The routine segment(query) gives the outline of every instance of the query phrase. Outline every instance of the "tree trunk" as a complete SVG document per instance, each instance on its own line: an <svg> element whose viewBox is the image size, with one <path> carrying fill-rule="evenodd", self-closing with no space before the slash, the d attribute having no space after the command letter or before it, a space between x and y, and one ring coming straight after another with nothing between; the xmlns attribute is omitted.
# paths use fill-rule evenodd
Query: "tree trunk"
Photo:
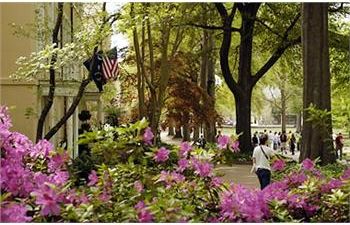
<svg viewBox="0 0 350 225"><path fill-rule="evenodd" d="M247 92L243 93L239 96L235 96L236 106L236 132L237 134L241 134L239 138L240 147L242 152L250 152L254 149L253 148L251 141L251 95L251 91L247 90Z"/></svg>
<svg viewBox="0 0 350 225"><path fill-rule="evenodd" d="M302 28L303 60L304 87L303 106L306 108L313 104L317 109L331 111L330 94L330 80L329 59L328 36L328 3L303 3L302 8L303 23ZM309 115L307 111L304 113L302 137L302 147L300 156L300 160L303 160L307 158L314 159L320 157L321 163L324 165L330 163L335 162L335 153L333 149L332 138L332 129L331 116L329 115L323 125L316 124L314 121L308 121Z"/></svg>
<svg viewBox="0 0 350 225"><path fill-rule="evenodd" d="M193 135L193 140L195 141L199 139L199 128L197 125L195 128L194 126Z"/></svg>
<svg viewBox="0 0 350 225"><path fill-rule="evenodd" d="M142 85L144 74L144 66L143 64L144 58L142 58L141 57L139 42L137 29L136 25L134 25L133 32L133 41L136 57L137 77L137 82L138 102L139 114L138 118L141 119L145 116L144 110L144 90ZM134 3L131 3L130 13L130 17L135 18L134 9ZM144 22L142 28L143 29L142 33L142 37L144 40ZM142 48L143 57L144 57L144 42Z"/></svg>
<svg viewBox="0 0 350 225"><path fill-rule="evenodd" d="M301 133L302 129L302 113L300 110L297 114L296 130L296 131L300 133Z"/></svg>
<svg viewBox="0 0 350 225"><path fill-rule="evenodd" d="M38 121L37 127L36 142L37 142L41 139L42 139L45 120L53 104L56 84L55 81L55 70L53 67L57 60L57 55L58 54L54 53L51 58L49 74L50 74L49 84L50 82L50 84L48 96L39 118ZM58 3L58 12L55 26L53 30L52 37L52 43L55 44L54 48L58 48L58 34L62 23L63 13L63 7L64 3Z"/></svg>
<svg viewBox="0 0 350 225"><path fill-rule="evenodd" d="M66 122L73 114L81 99L83 95L86 88L92 79L93 71L92 67L93 68L94 68L97 60L96 59L96 55L98 48L98 42L96 42L92 54L92 59L90 64L90 68L88 77L81 82L77 95L74 98L72 103L61 119L55 124L45 136L44 138L48 140L54 135L57 133L57 132ZM100 31L104 28L109 21L103 20L103 22L99 28ZM101 10L105 12L106 7L106 3L104 2ZM114 20L108 25L112 25L116 20Z"/></svg>
<svg viewBox="0 0 350 225"><path fill-rule="evenodd" d="M190 141L190 129L188 123L185 123L183 126L183 141Z"/></svg>
<svg viewBox="0 0 350 225"><path fill-rule="evenodd" d="M281 125L282 131L286 131L286 97L284 81L282 81L283 83L282 82L281 95Z"/></svg>
<svg viewBox="0 0 350 225"><path fill-rule="evenodd" d="M209 52L208 52L207 73L207 92L210 98L209 103L208 101L209 110L214 113L215 111L215 59L213 51L214 51L215 46L213 37L213 33L210 31L208 34L208 48ZM206 125L206 133L207 137L206 138L208 142L216 142L216 118L208 118L208 122Z"/></svg>

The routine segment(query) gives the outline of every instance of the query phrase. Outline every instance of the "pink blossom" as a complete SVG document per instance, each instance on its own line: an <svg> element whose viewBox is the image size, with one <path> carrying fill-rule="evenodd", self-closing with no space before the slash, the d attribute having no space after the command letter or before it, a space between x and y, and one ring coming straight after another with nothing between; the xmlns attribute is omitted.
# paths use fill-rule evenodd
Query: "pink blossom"
<svg viewBox="0 0 350 225"><path fill-rule="evenodd" d="M154 137L154 133L153 135L152 131L150 127L147 127L145 130L144 134L143 135L143 142L144 140L145 144L150 145L152 145L152 141Z"/></svg>
<svg viewBox="0 0 350 225"><path fill-rule="evenodd" d="M52 172L65 168L66 163L69 158L69 157L65 151L64 153L60 154L56 154L50 158L49 162L48 163L48 168L50 172Z"/></svg>
<svg viewBox="0 0 350 225"><path fill-rule="evenodd" d="M288 178L290 183L293 184L298 184L298 185L303 183L307 180L307 176L305 174L301 173L293 173L288 177L286 178Z"/></svg>
<svg viewBox="0 0 350 225"><path fill-rule="evenodd" d="M99 199L103 202L106 202L110 200L112 196L105 190L99 195Z"/></svg>
<svg viewBox="0 0 350 225"><path fill-rule="evenodd" d="M46 157L45 158L49 156L49 153L53 150L53 146L50 142L45 139L44 139L42 140L41 140L36 144L31 152L30 151L30 156L36 158L40 156Z"/></svg>
<svg viewBox="0 0 350 225"><path fill-rule="evenodd" d="M302 168L306 170L312 170L314 167L315 166L313 161L307 158L308 159L305 159L302 163Z"/></svg>
<svg viewBox="0 0 350 225"><path fill-rule="evenodd" d="M280 159L276 160L275 160L272 166L272 169L276 171L281 171L285 168L286 164L284 160Z"/></svg>
<svg viewBox="0 0 350 225"><path fill-rule="evenodd" d="M192 150L192 146L187 142L182 142L180 145L180 147L179 154L181 158L183 157L187 157L188 153Z"/></svg>
<svg viewBox="0 0 350 225"><path fill-rule="evenodd" d="M6 130L10 128L11 126L12 128L12 122L10 117L8 113L8 107L4 106L0 106L0 129L2 129Z"/></svg>
<svg viewBox="0 0 350 225"><path fill-rule="evenodd" d="M343 184L344 183L340 180L336 179L332 179L327 183L323 184L321 187L321 192L327 193L331 191L332 189L336 189L341 187Z"/></svg>
<svg viewBox="0 0 350 225"><path fill-rule="evenodd" d="M223 192L220 198L220 221L225 222L263 222L268 216L268 206L267 202L260 193L260 191L253 191L246 188L240 185L232 185L228 191Z"/></svg>
<svg viewBox="0 0 350 225"><path fill-rule="evenodd" d="M178 164L177 171L182 172L187 168L188 168L189 164L188 160L184 159L180 159L178 162Z"/></svg>
<svg viewBox="0 0 350 225"><path fill-rule="evenodd" d="M84 193L81 194L79 199L81 204L88 204L89 203L89 199L87 195Z"/></svg>
<svg viewBox="0 0 350 225"><path fill-rule="evenodd" d="M0 216L0 222L5 223L21 223L28 222L32 220L32 218L27 216L27 209L25 205L24 204L20 204L14 203L7 204L3 202L1 205Z"/></svg>
<svg viewBox="0 0 350 225"><path fill-rule="evenodd" d="M146 209L144 209L138 212L138 218L139 222L144 223L152 222L153 221L153 217L151 213Z"/></svg>
<svg viewBox="0 0 350 225"><path fill-rule="evenodd" d="M197 174L202 177L208 177L212 175L212 173L213 165L208 162L200 162L195 160L193 161L192 162L193 166L196 174Z"/></svg>
<svg viewBox="0 0 350 225"><path fill-rule="evenodd" d="M89 176L88 175L89 183L86 185L91 186L95 185L98 181L98 177L97 174L95 170L92 170Z"/></svg>
<svg viewBox="0 0 350 225"><path fill-rule="evenodd" d="M218 177L213 177L211 181L211 185L214 187L220 187L223 183L223 182L222 178Z"/></svg>
<svg viewBox="0 0 350 225"><path fill-rule="evenodd" d="M55 185L60 186L64 185L68 180L69 178L69 173L66 171L58 171L56 172L50 177L52 177L51 180Z"/></svg>
<svg viewBox="0 0 350 225"><path fill-rule="evenodd" d="M341 179L345 180L350 179L350 168L348 169L346 169L341 177Z"/></svg>
<svg viewBox="0 0 350 225"><path fill-rule="evenodd" d="M185 177L179 173L166 171L162 170L159 178L157 182L164 182L166 184L166 188L170 188L173 185L177 183L183 182L185 179Z"/></svg>
<svg viewBox="0 0 350 225"><path fill-rule="evenodd" d="M240 151L239 146L239 142L237 141L233 141L235 142L232 142L231 146L232 152L239 152Z"/></svg>
<svg viewBox="0 0 350 225"><path fill-rule="evenodd" d="M144 188L144 187L141 181L139 180L138 180L134 182L134 187L136 191L140 193L143 192Z"/></svg>
<svg viewBox="0 0 350 225"><path fill-rule="evenodd" d="M162 147L155 153L154 160L159 163L160 162L164 162L168 160L169 158L169 152L170 154L169 150L164 147Z"/></svg>
<svg viewBox="0 0 350 225"><path fill-rule="evenodd" d="M147 210L146 205L144 202L145 201L139 201L134 207L136 210L138 214L138 218L139 222L145 223L154 221L153 220L153 217L151 213Z"/></svg>
<svg viewBox="0 0 350 225"><path fill-rule="evenodd" d="M139 201L134 207L135 209L140 210L145 208L146 206L144 202L145 201Z"/></svg>
<svg viewBox="0 0 350 225"><path fill-rule="evenodd" d="M185 180L185 176L184 176L181 174L174 172L172 172L171 175L174 182L177 183L183 182Z"/></svg>
<svg viewBox="0 0 350 225"><path fill-rule="evenodd" d="M217 143L218 141L218 147L219 149L223 149L226 148L230 141L230 137L226 135L221 135L223 136L218 137Z"/></svg>
<svg viewBox="0 0 350 225"><path fill-rule="evenodd" d="M40 205L41 207L41 214L42 216L51 215L59 215L60 213L59 198L60 198L58 194L50 187L47 185L43 185L42 188L37 191L33 193L36 198L36 204Z"/></svg>

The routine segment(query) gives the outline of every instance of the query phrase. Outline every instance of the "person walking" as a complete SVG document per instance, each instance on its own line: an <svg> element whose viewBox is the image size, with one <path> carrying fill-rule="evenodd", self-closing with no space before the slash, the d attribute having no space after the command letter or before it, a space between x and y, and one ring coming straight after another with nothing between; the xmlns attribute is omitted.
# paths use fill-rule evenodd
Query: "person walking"
<svg viewBox="0 0 350 225"><path fill-rule="evenodd" d="M278 147L279 143L279 134L278 136L277 132L275 132L273 138L273 150L276 151Z"/></svg>
<svg viewBox="0 0 350 225"><path fill-rule="evenodd" d="M270 159L275 153L272 148L271 148L265 145L268 140L268 136L267 135L263 135L260 140L260 145L255 147L253 153L252 160L253 158L253 165L251 173L255 170L255 172L259 180L261 190L263 189L270 184L271 178L271 174Z"/></svg>
<svg viewBox="0 0 350 225"><path fill-rule="evenodd" d="M340 158L338 159L342 160L342 155L344 143L344 139L342 135L342 133L339 133L336 138L335 141L336 149L335 147L336 153L336 158ZM338 149L339 151L339 157L338 154Z"/></svg>
<svg viewBox="0 0 350 225"><path fill-rule="evenodd" d="M295 155L296 141L296 139L293 133L292 134L290 140L290 148L292 155Z"/></svg>
<svg viewBox="0 0 350 225"><path fill-rule="evenodd" d="M252 139L252 143L254 147L258 146L259 145L259 141L257 136L257 132L256 131L253 135Z"/></svg>
<svg viewBox="0 0 350 225"><path fill-rule="evenodd" d="M286 155L287 151L286 153L287 142L287 138L286 131L282 131L282 134L280 136L281 146L281 150L283 154L283 151Z"/></svg>

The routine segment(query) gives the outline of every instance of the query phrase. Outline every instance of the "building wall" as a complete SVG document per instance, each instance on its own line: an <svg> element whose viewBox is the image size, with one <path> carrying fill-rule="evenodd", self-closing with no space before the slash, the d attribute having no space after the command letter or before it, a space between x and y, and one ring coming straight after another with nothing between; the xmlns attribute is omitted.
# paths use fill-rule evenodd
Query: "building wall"
<svg viewBox="0 0 350 225"><path fill-rule="evenodd" d="M28 117L25 114L27 109L32 108L35 113L37 110L37 87L36 82L15 82L8 77L17 70L15 62L19 56L26 56L36 50L36 42L30 38L13 36L13 29L10 24L15 23L19 25L23 25L34 22L35 14L35 4L31 3L0 3L0 32L1 36L0 45L0 104L10 106L10 113L12 118L13 126L12 130L16 130L25 134L31 139L35 139L36 122L36 118L32 116Z"/></svg>

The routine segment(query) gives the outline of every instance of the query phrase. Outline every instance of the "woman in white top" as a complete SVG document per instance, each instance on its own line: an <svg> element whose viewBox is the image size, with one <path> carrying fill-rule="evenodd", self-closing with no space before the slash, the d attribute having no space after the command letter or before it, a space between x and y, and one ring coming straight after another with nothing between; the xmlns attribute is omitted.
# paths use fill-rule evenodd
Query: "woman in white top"
<svg viewBox="0 0 350 225"><path fill-rule="evenodd" d="M268 135L262 135L260 139L260 145L255 147L253 153L253 168L255 171L258 177L260 184L261 189L263 189L268 185L270 184L271 176L271 169L269 160L275 153L272 148L271 148L265 145L268 139Z"/></svg>

